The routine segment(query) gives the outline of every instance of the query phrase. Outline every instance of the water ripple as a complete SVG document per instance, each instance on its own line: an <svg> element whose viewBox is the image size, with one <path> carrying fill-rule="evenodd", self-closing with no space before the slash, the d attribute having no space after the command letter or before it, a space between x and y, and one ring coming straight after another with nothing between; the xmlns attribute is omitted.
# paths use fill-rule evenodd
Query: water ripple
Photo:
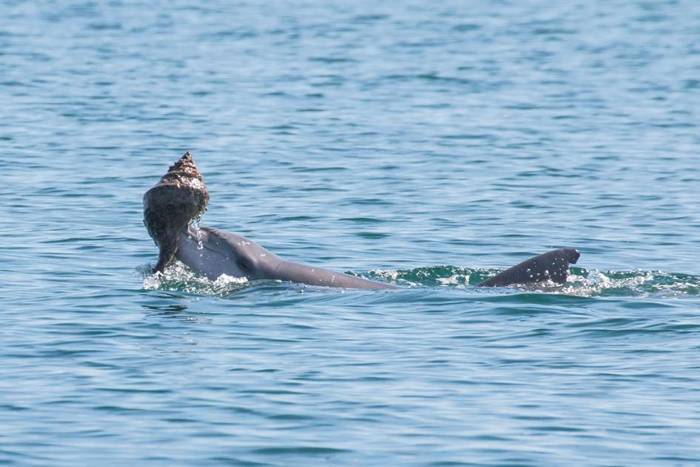
<svg viewBox="0 0 700 467"><path fill-rule="evenodd" d="M412 1L398 6L376 2L164 2L37 2L3 1L0 19L0 151L2 213L0 255L3 348L0 352L0 464L65 466L109 463L123 465L693 465L700 459L699 334L700 277L699 116L700 3L690 0L608 2ZM157 251L142 225L142 196L177 155L192 150L209 186L211 202L203 223L244 234L292 261L309 262L398 285L398 291L332 290L271 281L204 280L178 264L159 275L149 273ZM568 244L584 253L567 284L481 289L474 285L531 255Z"/></svg>

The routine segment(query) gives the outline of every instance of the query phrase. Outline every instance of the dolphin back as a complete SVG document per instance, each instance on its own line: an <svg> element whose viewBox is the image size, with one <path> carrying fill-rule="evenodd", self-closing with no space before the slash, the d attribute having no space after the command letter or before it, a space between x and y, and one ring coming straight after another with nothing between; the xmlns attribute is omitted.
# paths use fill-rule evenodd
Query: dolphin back
<svg viewBox="0 0 700 467"><path fill-rule="evenodd" d="M514 266L502 272L497 275L478 284L478 287L494 287L505 286L513 284L525 284L541 282L549 280L561 284L566 282L568 276L570 264L574 264L578 261L580 254L575 248L561 248L536 256Z"/></svg>

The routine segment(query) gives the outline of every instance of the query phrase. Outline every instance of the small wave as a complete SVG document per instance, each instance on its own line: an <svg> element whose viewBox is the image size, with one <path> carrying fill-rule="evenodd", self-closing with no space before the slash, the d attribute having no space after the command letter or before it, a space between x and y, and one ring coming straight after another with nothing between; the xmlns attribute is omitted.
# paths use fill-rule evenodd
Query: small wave
<svg viewBox="0 0 700 467"><path fill-rule="evenodd" d="M657 271L611 271L589 270L581 268L572 268L570 276L565 284L556 284L552 282L515 286L515 288L550 293L588 297L597 296L663 296L668 297L700 295L700 277L686 274ZM476 268L466 268L444 265L401 270L375 270L370 272L369 277L393 283L400 286L417 287L432 287L436 286L455 287L470 287L475 286L484 280L497 274L503 270Z"/></svg>
<svg viewBox="0 0 700 467"><path fill-rule="evenodd" d="M668 273L660 271L602 271L595 269L571 268L571 273L565 285L548 282L536 284L516 285L501 289L583 297L669 297L700 296L700 276L677 273ZM373 270L366 274L349 273L358 276L383 281L402 287L412 288L435 287L460 288L473 288L482 281L499 273L501 269L468 268L446 265L397 270ZM224 275L213 281L197 275L180 262L175 262L162 273L151 273L151 268L145 266L141 269L144 289L182 292L205 295L227 296L249 286L249 281L245 278L238 278Z"/></svg>
<svg viewBox="0 0 700 467"><path fill-rule="evenodd" d="M573 268L572 273L567 282L562 288L562 293L585 296L638 296L643 297L650 296L671 297L694 296L700 295L700 277L681 273L669 273L661 271L604 271Z"/></svg>
<svg viewBox="0 0 700 467"><path fill-rule="evenodd" d="M489 276L489 271L457 267L453 266L444 265L442 266L424 267L402 270L374 270L369 273L370 278L377 279L395 284L401 286L415 287L444 286L462 287L477 284Z"/></svg>
<svg viewBox="0 0 700 467"><path fill-rule="evenodd" d="M161 272L152 273L152 267L144 267L141 271L144 276L143 281L143 288L147 290L157 290L174 291L205 295L212 295L225 296L246 287L249 282L246 278L240 278L223 275L212 281L203 276L199 276L194 273L182 263L176 261Z"/></svg>

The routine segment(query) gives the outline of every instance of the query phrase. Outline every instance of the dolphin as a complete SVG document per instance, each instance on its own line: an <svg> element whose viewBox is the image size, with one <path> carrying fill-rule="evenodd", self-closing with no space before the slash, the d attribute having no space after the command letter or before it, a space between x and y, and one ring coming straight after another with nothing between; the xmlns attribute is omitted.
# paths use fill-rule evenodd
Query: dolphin
<svg viewBox="0 0 700 467"><path fill-rule="evenodd" d="M176 258L197 274L214 280L223 275L240 278L278 280L320 286L360 289L387 289L396 287L390 284L365 279L317 267L284 260L253 241L239 235L210 227L196 227L192 224L200 218L206 210L209 198L206 187L189 151L167 170L168 171L154 187L148 190L144 196L144 222L149 234L159 247L159 257L154 272L160 272ZM581 253L572 248L560 248L526 260L477 285L479 287L500 287L515 284L527 284L549 281L560 283L566 282L570 263L576 263Z"/></svg>

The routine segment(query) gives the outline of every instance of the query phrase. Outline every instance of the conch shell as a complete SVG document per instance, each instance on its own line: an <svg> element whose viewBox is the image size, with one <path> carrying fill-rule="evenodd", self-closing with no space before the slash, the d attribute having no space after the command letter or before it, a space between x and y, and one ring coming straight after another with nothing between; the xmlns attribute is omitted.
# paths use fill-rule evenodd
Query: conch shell
<svg viewBox="0 0 700 467"><path fill-rule="evenodd" d="M143 197L144 213L144 222L149 234L159 247L159 259L153 271L157 272L162 271L173 259L177 252L178 238L192 221L197 220L203 215L206 210L209 198L208 192L202 176L195 165L190 152L186 152L179 160L172 165L158 183L146 192Z"/></svg>

